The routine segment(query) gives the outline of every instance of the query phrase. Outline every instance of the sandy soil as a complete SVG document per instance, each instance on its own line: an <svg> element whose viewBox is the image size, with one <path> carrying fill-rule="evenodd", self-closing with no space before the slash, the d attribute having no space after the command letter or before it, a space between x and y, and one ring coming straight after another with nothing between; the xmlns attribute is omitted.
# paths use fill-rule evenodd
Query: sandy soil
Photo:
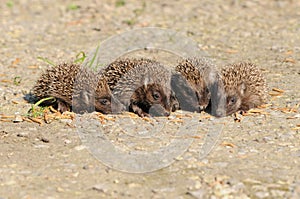
<svg viewBox="0 0 300 199"><path fill-rule="evenodd" d="M300 101L300 3L296 1L241 1L237 0L225 1L139 1L124 0L112 1L31 1L27 0L17 1L8 0L0 4L0 55L0 198L167 198L300 198L300 131L297 127L300 123L299 107ZM219 66L229 63L245 60L254 62L263 69L270 88L278 88L284 90L283 94L269 101L271 105L263 111L267 114L255 114L243 117L240 122L235 122L233 117L227 117L220 120L225 125L214 149L205 158L199 159L199 150L205 139L205 125L217 120L203 120L204 127L197 130L191 145L184 153L174 159L174 163L157 171L139 174L119 171L105 165L88 151L78 133L81 126L67 119L41 125L24 121L16 123L11 122L11 118L4 118L3 115L26 115L31 105L22 99L30 90L38 77L49 65L37 58L44 57L56 63L73 60L80 51L89 52L94 49L97 43L117 34L137 28L150 26L166 28L179 31L199 43L199 47L209 55ZM110 139L120 141L120 147L124 144L113 134L109 134ZM164 134L159 141L168 142L168 136ZM90 115L86 115L81 118L92 120ZM193 119L202 116L199 114L192 114ZM108 120L107 125L113 125ZM114 159L122 157L110 157Z"/></svg>

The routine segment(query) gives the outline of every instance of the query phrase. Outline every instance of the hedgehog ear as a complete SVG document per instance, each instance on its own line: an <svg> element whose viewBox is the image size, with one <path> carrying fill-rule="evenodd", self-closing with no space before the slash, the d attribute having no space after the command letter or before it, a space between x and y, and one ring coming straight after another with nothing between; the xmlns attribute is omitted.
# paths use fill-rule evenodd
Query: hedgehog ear
<svg viewBox="0 0 300 199"><path fill-rule="evenodd" d="M94 97L96 97L92 95L94 94L90 92L92 91L85 90L82 90L80 93L80 95L81 101L87 105L89 105L93 103L94 101Z"/></svg>
<svg viewBox="0 0 300 199"><path fill-rule="evenodd" d="M246 93L246 86L244 82L242 82L239 86L240 93L243 95Z"/></svg>
<svg viewBox="0 0 300 199"><path fill-rule="evenodd" d="M88 103L90 99L89 98L88 92L86 91L81 91L80 93L80 97L82 100L83 101L87 104Z"/></svg>
<svg viewBox="0 0 300 199"><path fill-rule="evenodd" d="M147 74L144 78L144 82L142 83L144 83L144 87L147 88L147 84L148 85L150 81L150 78Z"/></svg>

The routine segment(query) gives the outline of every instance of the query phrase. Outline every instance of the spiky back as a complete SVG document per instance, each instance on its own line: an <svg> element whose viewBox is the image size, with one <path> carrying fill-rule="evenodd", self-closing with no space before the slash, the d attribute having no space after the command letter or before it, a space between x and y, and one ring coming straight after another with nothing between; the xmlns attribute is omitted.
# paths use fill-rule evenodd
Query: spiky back
<svg viewBox="0 0 300 199"><path fill-rule="evenodd" d="M215 66L210 62L210 60L203 58L189 58L182 61L176 66L175 70L185 77L186 80L195 85L203 85L206 81L206 83L210 82L210 73L211 73L215 70Z"/></svg>
<svg viewBox="0 0 300 199"><path fill-rule="evenodd" d="M223 67L221 73L224 86L226 92L229 92L231 90L238 90L238 86L244 83L246 87L247 94L250 95L255 95L259 97L262 103L266 102L267 98L267 88L266 81L261 71L257 66L252 63L246 62L241 62L239 63L233 64Z"/></svg>
<svg viewBox="0 0 300 199"><path fill-rule="evenodd" d="M111 94L111 90L110 89L106 79L103 75L98 75L97 78L97 84L95 90L96 94L99 93L97 94L102 93Z"/></svg>
<svg viewBox="0 0 300 199"><path fill-rule="evenodd" d="M101 72L106 79L109 86L111 90L114 90L115 87L118 82L122 77L125 74L132 69L140 65L146 64L150 64L155 62L155 61L150 59L144 58L137 59L135 58L122 58L124 59L119 59L115 61L110 64L102 71Z"/></svg>
<svg viewBox="0 0 300 199"><path fill-rule="evenodd" d="M178 89L176 84L177 91L176 95L183 96L180 98L186 98L180 103L184 103L190 101L188 98L196 98L192 100L194 105L192 106L188 103L186 107L191 107L186 110L190 110L200 111L206 109L212 97L213 94L215 98L219 89L217 85L219 84L220 78L215 66L211 61L205 58L190 58L182 61L176 66L175 70L187 81L187 85L194 94L192 95L185 95L187 94L185 90ZM214 107L217 106L213 99ZM177 83L180 85L180 82ZM194 103L197 102L197 104Z"/></svg>
<svg viewBox="0 0 300 199"><path fill-rule="evenodd" d="M135 66L132 70L130 70L125 74L122 77L117 83L114 89L113 94L117 96L122 98L121 101L125 101L129 100L131 96L135 91L137 89L143 86L147 87L147 84L157 84L162 86L166 91L165 95L170 95L171 89L170 90L171 75L171 71L167 70L163 65L157 62L152 62L147 61L145 62L141 62Z"/></svg>
<svg viewBox="0 0 300 199"><path fill-rule="evenodd" d="M70 103L72 98L73 88L74 82L80 68L79 66L80 65L64 63L46 70L40 77L37 81L33 89L33 94L38 98L42 98L51 96L56 97L60 97L67 101Z"/></svg>
<svg viewBox="0 0 300 199"><path fill-rule="evenodd" d="M111 93L107 85L106 80L102 77L98 78L93 72L86 68L84 68L77 64L73 64L63 63L51 68L46 70L40 77L37 81L33 89L32 93L39 99L45 98L50 96L62 99L67 103L71 105L72 103L72 96L79 95L80 91L86 90L91 91L95 93L95 95L105 93Z"/></svg>

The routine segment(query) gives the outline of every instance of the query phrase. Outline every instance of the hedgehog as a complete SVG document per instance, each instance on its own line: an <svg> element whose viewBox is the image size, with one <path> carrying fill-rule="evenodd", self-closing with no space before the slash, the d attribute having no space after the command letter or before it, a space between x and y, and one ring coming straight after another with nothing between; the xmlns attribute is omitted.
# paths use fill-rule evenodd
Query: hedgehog
<svg viewBox="0 0 300 199"><path fill-rule="evenodd" d="M174 90L175 94L178 99L180 108L183 110L195 112L207 111L209 106L210 113L216 116L223 116L225 111L222 111L222 106L221 100L225 97L217 97L220 95L222 96L224 93L221 86L221 78L214 66L208 59L202 58L189 58L180 62L175 68L176 73L173 74L172 79L172 89ZM211 107L213 102L213 110Z"/></svg>
<svg viewBox="0 0 300 199"><path fill-rule="evenodd" d="M48 97L53 97L57 100L54 104L60 112L70 111L71 110L77 113L90 112L95 110L104 113L111 113L111 105L112 95L108 85L105 78L100 75L97 75L91 71L87 68L83 68L76 64L72 64L64 63L48 69L40 76L32 90L32 93L37 100L39 100ZM43 105L53 105L53 102L47 102Z"/></svg>
<svg viewBox="0 0 300 199"><path fill-rule="evenodd" d="M112 91L113 91L115 87L118 82L122 77L125 74L129 71L137 66L144 64L148 64L157 63L156 61L150 59L144 58L137 59L135 58L120 58L113 62L108 65L104 70L100 71L104 75L109 86Z"/></svg>
<svg viewBox="0 0 300 199"><path fill-rule="evenodd" d="M119 79L114 86L113 94L126 108L126 110L131 111L137 114L142 117L159 116L168 116L172 110L172 107L176 107L177 100L172 93L170 87L171 75L171 71L166 69L163 65L158 62L150 60L145 61L145 59L140 60L134 59L132 60L126 59L121 61L121 63L128 62L133 65L130 70L126 70L128 71L123 74L119 74L120 70L116 71L113 71L113 74L118 74L120 78ZM120 67L122 68L129 65L124 64ZM114 62L119 64L120 62Z"/></svg>
<svg viewBox="0 0 300 199"><path fill-rule="evenodd" d="M246 62L241 62L239 63L232 64L223 67L221 71L222 79L224 87L226 94L226 115L230 115L238 111L246 111L252 108L254 108L266 103L267 99L267 88L266 81L261 71L257 66L252 63Z"/></svg>

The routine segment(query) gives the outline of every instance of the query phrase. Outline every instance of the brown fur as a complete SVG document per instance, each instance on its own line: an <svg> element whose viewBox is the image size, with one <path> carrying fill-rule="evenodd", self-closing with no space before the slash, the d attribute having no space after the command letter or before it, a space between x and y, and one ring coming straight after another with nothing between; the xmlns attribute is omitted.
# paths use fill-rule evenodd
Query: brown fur
<svg viewBox="0 0 300 199"><path fill-rule="evenodd" d="M235 112L240 111L246 111L250 109L266 103L267 97L267 90L266 81L258 67L251 63L241 62L242 63L233 64L226 66L222 68L222 78L225 90L227 97L226 114L229 115Z"/></svg>
<svg viewBox="0 0 300 199"><path fill-rule="evenodd" d="M46 70L37 81L33 89L32 93L37 99L37 100L51 96L56 98L57 100L54 105L57 105L58 110L62 112L72 110L81 113L86 111L90 112L94 110L104 113L111 113L111 93L106 81L103 77L99 76L98 77L91 71L86 68L82 68L76 64L70 64L64 63ZM45 103L44 105L51 105L49 104Z"/></svg>
<svg viewBox="0 0 300 199"><path fill-rule="evenodd" d="M134 112L143 117L144 116L168 116L170 111L170 106L168 100L168 98L165 93L162 86L157 84L149 84L145 86L144 85L135 90L135 91L131 97L130 101L129 110Z"/></svg>
<svg viewBox="0 0 300 199"><path fill-rule="evenodd" d="M175 69L178 73L173 75L172 80L172 89L176 90L175 92L177 97L181 99L179 101L180 106L183 110L199 112L206 109L210 102L211 98L211 92L212 86L217 79L217 73L213 64L209 60L202 58L191 58L182 61L177 65Z"/></svg>
<svg viewBox="0 0 300 199"><path fill-rule="evenodd" d="M101 71L105 78L111 90L115 90L114 89L118 82L122 77L122 76L128 72L132 69L140 65L147 64L151 64L158 63L155 61L150 59L144 58L139 59L133 58L122 58L124 59L119 59L115 61L110 64L102 71Z"/></svg>
<svg viewBox="0 0 300 199"><path fill-rule="evenodd" d="M174 105L177 101L176 99L172 94L170 87L170 83L171 73L164 66L159 63L155 61L139 62L141 61L133 62L137 63L129 70L124 74L123 73L121 77L114 87L113 94L126 106L129 111L133 111L140 116L165 116L170 114L172 107L177 107ZM132 60L129 61L132 63Z"/></svg>

